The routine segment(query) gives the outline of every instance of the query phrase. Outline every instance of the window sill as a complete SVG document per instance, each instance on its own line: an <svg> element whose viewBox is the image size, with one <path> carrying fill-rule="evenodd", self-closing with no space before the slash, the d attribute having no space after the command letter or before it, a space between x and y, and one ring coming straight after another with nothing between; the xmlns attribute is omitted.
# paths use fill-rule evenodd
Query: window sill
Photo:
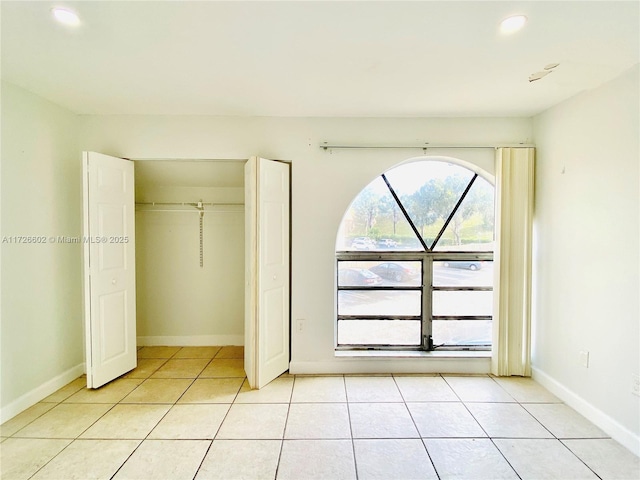
<svg viewBox="0 0 640 480"><path fill-rule="evenodd" d="M491 358L491 351L473 350L427 351L394 351L372 350L335 350L335 357L363 358Z"/></svg>

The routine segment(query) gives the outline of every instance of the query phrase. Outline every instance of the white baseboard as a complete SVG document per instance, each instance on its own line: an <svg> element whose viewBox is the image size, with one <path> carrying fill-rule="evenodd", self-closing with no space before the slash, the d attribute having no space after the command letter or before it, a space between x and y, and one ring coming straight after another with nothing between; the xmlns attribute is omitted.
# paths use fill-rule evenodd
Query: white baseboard
<svg viewBox="0 0 640 480"><path fill-rule="evenodd" d="M195 336L141 336L137 337L137 345L140 346L244 346L244 335L197 335Z"/></svg>
<svg viewBox="0 0 640 480"><path fill-rule="evenodd" d="M71 368L59 375L24 394L9 404L0 408L0 423L3 423L45 398L79 377L85 372L85 364L82 363Z"/></svg>
<svg viewBox="0 0 640 480"><path fill-rule="evenodd" d="M640 436L639 436L602 411L591 404L586 400L567 388L549 375L537 368L532 367L532 378L543 386L571 407L605 432L636 455L640 457Z"/></svg>
<svg viewBox="0 0 640 480"><path fill-rule="evenodd" d="M491 367L491 359L487 357L483 358L387 358L383 357L375 358L359 358L337 357L334 361L315 362L295 361L290 362L289 373L294 374L382 374L391 373L400 374L404 373L411 374L449 373L470 374L489 374Z"/></svg>

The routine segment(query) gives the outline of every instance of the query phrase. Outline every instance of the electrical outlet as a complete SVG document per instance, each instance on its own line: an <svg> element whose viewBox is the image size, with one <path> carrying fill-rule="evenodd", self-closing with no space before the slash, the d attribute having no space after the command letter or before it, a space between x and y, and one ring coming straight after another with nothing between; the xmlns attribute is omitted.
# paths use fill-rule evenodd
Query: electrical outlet
<svg viewBox="0 0 640 480"><path fill-rule="evenodd" d="M303 332L304 328L304 324L305 320L303 319L297 319L296 322L296 329L299 333Z"/></svg>
<svg viewBox="0 0 640 480"><path fill-rule="evenodd" d="M589 366L589 352L587 351L581 351L580 354L580 363L582 367L588 368Z"/></svg>
<svg viewBox="0 0 640 480"><path fill-rule="evenodd" d="M636 374L632 374L632 386L631 391L634 395L639 396L640 396L640 375Z"/></svg>

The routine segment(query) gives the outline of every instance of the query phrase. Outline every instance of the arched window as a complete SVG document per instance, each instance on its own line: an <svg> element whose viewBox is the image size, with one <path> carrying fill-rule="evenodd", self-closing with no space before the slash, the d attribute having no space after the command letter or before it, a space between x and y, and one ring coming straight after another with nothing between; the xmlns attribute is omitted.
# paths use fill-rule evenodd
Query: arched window
<svg viewBox="0 0 640 480"><path fill-rule="evenodd" d="M336 247L337 269L337 349L490 349L492 336L494 216L494 188L491 182L468 168L439 159L414 161L395 167L374 180L356 196L344 216L339 230Z"/></svg>

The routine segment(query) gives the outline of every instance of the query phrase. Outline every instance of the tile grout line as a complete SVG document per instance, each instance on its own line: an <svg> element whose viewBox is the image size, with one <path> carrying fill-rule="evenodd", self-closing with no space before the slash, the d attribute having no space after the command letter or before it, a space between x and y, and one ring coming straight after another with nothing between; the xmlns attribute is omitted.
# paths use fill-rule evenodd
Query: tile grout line
<svg viewBox="0 0 640 480"><path fill-rule="evenodd" d="M40 471L44 468L56 458L72 444L77 440L77 438L75 439L71 439L71 441L59 452L50 459L39 468L31 475L27 478L29 479L33 478Z"/></svg>
<svg viewBox="0 0 640 480"><path fill-rule="evenodd" d="M84 387L80 387L80 388L67 396L64 399L57 402L47 402L41 401L36 403L32 407L40 403L47 404L54 404L54 406L36 417L21 427L12 434L3 438L24 438L22 437L15 437L15 435L28 426L63 403L72 396L81 391ZM68 383L72 383L83 377L83 375ZM9 419L6 423L7 423L13 419ZM50 396L57 392L53 392ZM66 386L60 387L65 388Z"/></svg>
<svg viewBox="0 0 640 480"><path fill-rule="evenodd" d="M236 402L243 386L248 380L245 376L239 386L226 412L211 440L205 454L199 464L194 475L193 480L196 478L216 439L232 407L237 404ZM206 379L211 377L201 377L202 372L211 364L216 357L215 357L221 350L221 349L216 352L213 358L209 361L205 367L196 378L192 384L193 385L197 379ZM212 403L216 405L223 405L226 403ZM238 377L221 377L224 378L240 378ZM191 386L182 394L184 395ZM210 403L205 403L208 405L213 405Z"/></svg>
<svg viewBox="0 0 640 480"><path fill-rule="evenodd" d="M29 440L30 439L38 439L38 437L15 437L13 436L46 414L62 405L112 405L110 407L77 435L73 437L59 438L43 437L43 439L52 440L71 440L68 444L46 462L31 475L27 478L31 478L48 465L71 445L77 441L83 441L80 437L102 419L118 405L135 405L123 402L124 399L148 380L183 348L179 348L170 358L163 358L165 361L150 373L147 377L134 379L133 380L141 379L140 383L133 389L116 402L66 402L72 396L83 390L83 386L70 393L62 399L56 402L41 402L44 403L53 403L54 406L36 417L24 425L18 430L6 438L12 438ZM136 447L121 464L111 477L112 479L131 457L159 424L169 413L204 370L205 366L189 385L173 403L151 404L143 402L135 404L140 405L171 405L165 414L156 423L147 434L144 439L130 439L140 441ZM99 439L85 439L88 440L130 440L121 438L109 438ZM215 356L207 363L207 367L215 357ZM117 378L126 378L126 374ZM136 354L142 349L136 350ZM211 439L209 449L212 443Z"/></svg>
<svg viewBox="0 0 640 480"><path fill-rule="evenodd" d="M292 402L293 394L295 387L295 383L298 376L294 375L291 390L289 397L288 405L284 428L279 451L276 465L276 469L274 473L274 480L277 478L280 467L284 445L286 430L288 424L290 411Z"/></svg>
<svg viewBox="0 0 640 480"><path fill-rule="evenodd" d="M199 472L213 445L213 439L209 441L209 444L206 450L204 455L198 465L196 469L192 478L192 480L195 480L198 475ZM218 431L219 429L221 427L218 427ZM217 435L217 430L216 433Z"/></svg>
<svg viewBox="0 0 640 480"><path fill-rule="evenodd" d="M524 395L524 401L519 401L494 378L489 376L499 387L516 401L511 402L491 401L486 400L478 402L471 401L465 402L441 373L435 376L441 378L458 399L455 403L462 403L467 411L479 426L494 447L514 472L518 478L522 478L500 449L494 440L554 440L561 443L564 449L569 450L572 457L576 457L584 466L598 478L602 478L580 456L571 449L565 440L604 440L611 439L611 437L562 437L554 434L526 408L528 404L551 405L566 405L562 402L527 402L528 395ZM7 438L22 439L26 440L40 438L50 440L69 440L69 443L27 478L32 478L58 458L75 443L84 441L99 440L110 440L121 441L130 440L125 438L86 439L80 438L84 434L118 405L130 405L122 401L145 382L151 379L152 375L165 365L169 359L165 359L165 363L159 366L146 377L141 379L139 384L134 387L132 391L125 395L115 403L107 402L69 402L68 400L83 389L79 389L57 402L41 402L45 403L54 403L53 407L31 420ZM65 438L39 437L14 437L22 430L43 416L62 405L112 405L77 436ZM491 437L473 414L470 409L474 403L485 403L490 405L513 404L517 405L526 411L546 431L550 433L551 438L500 436ZM347 404L347 409L355 472L358 479L358 461L356 457L355 440L353 436L353 426L351 420L350 404L366 403L387 404L402 403L408 412L416 429L436 474L439 479L441 475L437 470L426 444L425 438L421 436L409 407L409 403L416 403L426 405L433 403L454 403L434 400L430 400L419 402L407 402L406 398L399 386L397 379L402 374L391 374L396 388L399 392L401 400L397 402L393 401L358 402L349 400L346 375L341 375L346 402L295 402L302 404L318 403L323 404ZM190 377L191 381L177 398L172 402L160 404L141 402L137 405L169 405L168 409L149 431L144 439L130 439L138 441L137 445L115 471L111 477L115 477L145 441L149 440L151 434L192 387L198 379L202 379L201 374L216 357L212 357L207 364L195 377ZM215 440L230 411L231 407L236 404L245 381L246 377L240 384L230 404L226 402L212 402L218 405L225 404L229 405L224 417L220 422L212 439L190 438L166 440L205 440L209 441L207 448L196 469L193 478L196 478L212 448ZM287 410L282 437L272 439L281 441L276 466L276 477L281 465L285 436L297 381L297 375L292 375L293 379L287 405ZM428 437L436 439L449 439L480 438L482 437L457 437ZM280 404L284 402L246 402L251 405L265 404ZM169 380L187 380L183 378L165 378ZM239 377L215 377L211 379L232 378L241 378ZM370 437L376 440L386 440L380 437ZM181 350L177 350L171 358L175 357ZM387 440L398 439L394 437ZM208 406L212 403L205 402ZM308 440L301 438L297 440ZM370 377L368 374L363 377ZM324 440L322 437L317 440ZM322 377L325 375L316 375Z"/></svg>
<svg viewBox="0 0 640 480"><path fill-rule="evenodd" d="M520 402L512 395L494 378L490 377L499 386L509 394L523 410L550 434L553 438L517 438L520 440L555 440L558 442L591 471L596 477L601 478L598 474L567 446L562 440L562 438L557 436L532 413L524 406L528 404L547 405L565 405L564 402ZM510 439L513 437L496 437L494 438L506 439ZM500 450L498 446L495 447Z"/></svg>
<svg viewBox="0 0 640 480"><path fill-rule="evenodd" d="M154 427L150 429L144 439L140 440L138 444L116 470L110 478L112 480L137 451L144 442L155 428L156 428L160 421L162 421L171 409L173 407L169 407L169 408L162 417L155 425ZM165 362L152 372L150 374L143 382L130 393L132 393L141 385L146 381L150 379L152 375L164 365L166 364L171 357L165 361ZM120 405L126 396L119 402Z"/></svg>
<svg viewBox="0 0 640 480"><path fill-rule="evenodd" d="M354 464L355 476L355 480L358 480L359 476L358 467L358 463L355 448L355 441L353 433L353 427L351 417L350 405L348 391L346 383L346 376L342 375L344 391L345 395L345 401L347 409L348 420L349 424L350 436Z"/></svg>
<svg viewBox="0 0 640 480"><path fill-rule="evenodd" d="M597 478L602 479L590 466L575 453L559 438L556 437L556 440L568 451L584 465L588 469L594 474Z"/></svg>
<svg viewBox="0 0 640 480"><path fill-rule="evenodd" d="M494 447L499 453L515 474L518 478L522 480L521 475L516 470L496 444L491 436L489 436L485 429L469 409L465 402L461 398L456 390L447 381L443 376L443 379L459 399L461 403L481 429ZM489 402L492 403L500 403L498 402Z"/></svg>
<svg viewBox="0 0 640 480"><path fill-rule="evenodd" d="M132 451L116 470L110 478L112 480L124 466L131 458L140 447L148 438L153 431L159 424L168 414L186 392L195 382L198 377L196 376L189 385L175 401L169 408L165 413L148 432L144 439L140 440L139 444ZM155 370L151 372L149 376L145 381L151 378L151 376L165 364L168 362L165 362ZM174 356L183 348L181 348L172 356ZM212 443L212 439L207 451L207 453ZM196 475L201 465L201 463L196 471ZM123 401L126 396L119 402L119 404ZM204 456L202 460L204 462ZM142 385L143 381L140 385Z"/></svg>
<svg viewBox="0 0 640 480"><path fill-rule="evenodd" d="M63 449L51 458L31 475L29 478L31 478L44 468L56 458L71 445L78 440L79 440L81 435L83 434L93 426L117 405L117 404L111 404L111 408L108 409L94 421L86 428L73 438L71 440ZM63 404L60 401L56 406L48 411L52 410Z"/></svg>
<svg viewBox="0 0 640 480"><path fill-rule="evenodd" d="M441 478L425 442L408 405L405 397L396 380L395 375L391 374L395 385L399 392L405 406L407 410L417 432L419 436L419 439L423 447L432 466L438 480L442 479Z"/></svg>

